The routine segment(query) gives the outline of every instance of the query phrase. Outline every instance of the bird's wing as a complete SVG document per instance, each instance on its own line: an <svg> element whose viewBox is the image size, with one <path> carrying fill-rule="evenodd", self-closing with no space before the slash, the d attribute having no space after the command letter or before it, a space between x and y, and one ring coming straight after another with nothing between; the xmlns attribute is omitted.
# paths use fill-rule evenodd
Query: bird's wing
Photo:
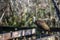
<svg viewBox="0 0 60 40"><path fill-rule="evenodd" d="M43 29L48 30L50 30L49 26L44 22L45 23L40 23L40 25L41 25Z"/></svg>

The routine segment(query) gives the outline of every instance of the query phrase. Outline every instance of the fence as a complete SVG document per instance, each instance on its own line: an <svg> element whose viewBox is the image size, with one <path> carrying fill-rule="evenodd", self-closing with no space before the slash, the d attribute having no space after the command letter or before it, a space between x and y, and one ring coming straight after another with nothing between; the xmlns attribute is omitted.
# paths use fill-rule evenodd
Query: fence
<svg viewBox="0 0 60 40"><path fill-rule="evenodd" d="M58 36L53 35L49 36L37 39L38 40L60 40L59 36Z"/></svg>
<svg viewBox="0 0 60 40"><path fill-rule="evenodd" d="M38 35L40 34L37 34L37 40L60 40L60 28L51 28L51 33L53 34L49 35L51 34L46 34L47 31L40 30L43 31L42 34Z"/></svg>
<svg viewBox="0 0 60 40"><path fill-rule="evenodd" d="M48 34L44 34L46 33L40 34L42 33L37 34L37 30L36 27L31 27L33 28L29 27L21 27L23 28L19 27L4 27L0 26L0 40L56 40L56 39L60 40L60 35L58 34L50 34L52 35ZM60 32L60 28L51 28L51 32ZM39 30L42 31L44 30ZM46 31L45 30L45 32L46 32Z"/></svg>
<svg viewBox="0 0 60 40"><path fill-rule="evenodd" d="M34 38L36 34L36 29L35 28L31 28L27 27L21 28L17 27L13 28L14 27L10 28L12 27L0 27L1 28L0 31L0 40L9 40L7 39L12 40L34 40L36 38Z"/></svg>

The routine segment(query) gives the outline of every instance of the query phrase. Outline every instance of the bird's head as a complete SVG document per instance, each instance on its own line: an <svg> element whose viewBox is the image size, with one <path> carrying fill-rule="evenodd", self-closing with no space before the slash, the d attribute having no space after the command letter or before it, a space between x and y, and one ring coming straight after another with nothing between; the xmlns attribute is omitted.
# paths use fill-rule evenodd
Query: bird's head
<svg viewBox="0 0 60 40"><path fill-rule="evenodd" d="M35 20L35 23L38 24L43 24L45 22L42 20Z"/></svg>

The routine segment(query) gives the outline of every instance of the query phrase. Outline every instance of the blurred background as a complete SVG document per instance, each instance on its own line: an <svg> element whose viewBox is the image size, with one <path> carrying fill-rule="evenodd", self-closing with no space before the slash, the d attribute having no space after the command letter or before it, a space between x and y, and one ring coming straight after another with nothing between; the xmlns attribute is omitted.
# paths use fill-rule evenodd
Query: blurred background
<svg viewBox="0 0 60 40"><path fill-rule="evenodd" d="M36 24L35 26L33 22L34 20L34 18L38 20L39 19L45 20L49 26L50 27L59 27L60 25L59 26L60 23L56 14L56 12L54 6L54 5L51 0L26 0L28 1L24 0L0 0L0 5L1 3L0 10L0 25L9 26L13 26L26 27L28 26L33 27L34 26L35 28ZM60 8L59 1L60 0L56 0L56 3L59 5L57 5L60 10L59 6ZM55 20L55 24L57 25L53 25L53 22L51 20L53 17Z"/></svg>

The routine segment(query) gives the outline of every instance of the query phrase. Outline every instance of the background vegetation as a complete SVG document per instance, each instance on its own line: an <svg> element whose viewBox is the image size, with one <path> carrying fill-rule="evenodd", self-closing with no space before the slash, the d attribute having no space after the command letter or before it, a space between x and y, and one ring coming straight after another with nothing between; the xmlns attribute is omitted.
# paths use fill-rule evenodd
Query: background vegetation
<svg viewBox="0 0 60 40"><path fill-rule="evenodd" d="M24 0L8 0L10 1L6 0L1 1L3 0L1 0L0 3L7 3L5 5L7 6L1 6L3 7L0 11L0 15L1 13L0 17L1 17L0 25L9 26L13 26L26 27L35 27L36 25L34 23L34 18L36 18L36 20L39 19L44 19L49 18L47 19L51 19L51 17L53 17L58 20L55 9L54 10L54 6L51 0L26 0L28 1ZM51 21L49 22L48 20L46 21L50 23L47 24L51 27L57 27L58 26L59 28L59 23L60 25L59 21L57 21L55 26L51 24L53 23ZM50 18L49 17L49 13L50 15ZM58 2L58 1L57 0L57 2ZM59 6L58 5L58 7L59 7ZM5 15L3 15L3 14L4 14ZM1 15L2 15L2 16L1 16Z"/></svg>

